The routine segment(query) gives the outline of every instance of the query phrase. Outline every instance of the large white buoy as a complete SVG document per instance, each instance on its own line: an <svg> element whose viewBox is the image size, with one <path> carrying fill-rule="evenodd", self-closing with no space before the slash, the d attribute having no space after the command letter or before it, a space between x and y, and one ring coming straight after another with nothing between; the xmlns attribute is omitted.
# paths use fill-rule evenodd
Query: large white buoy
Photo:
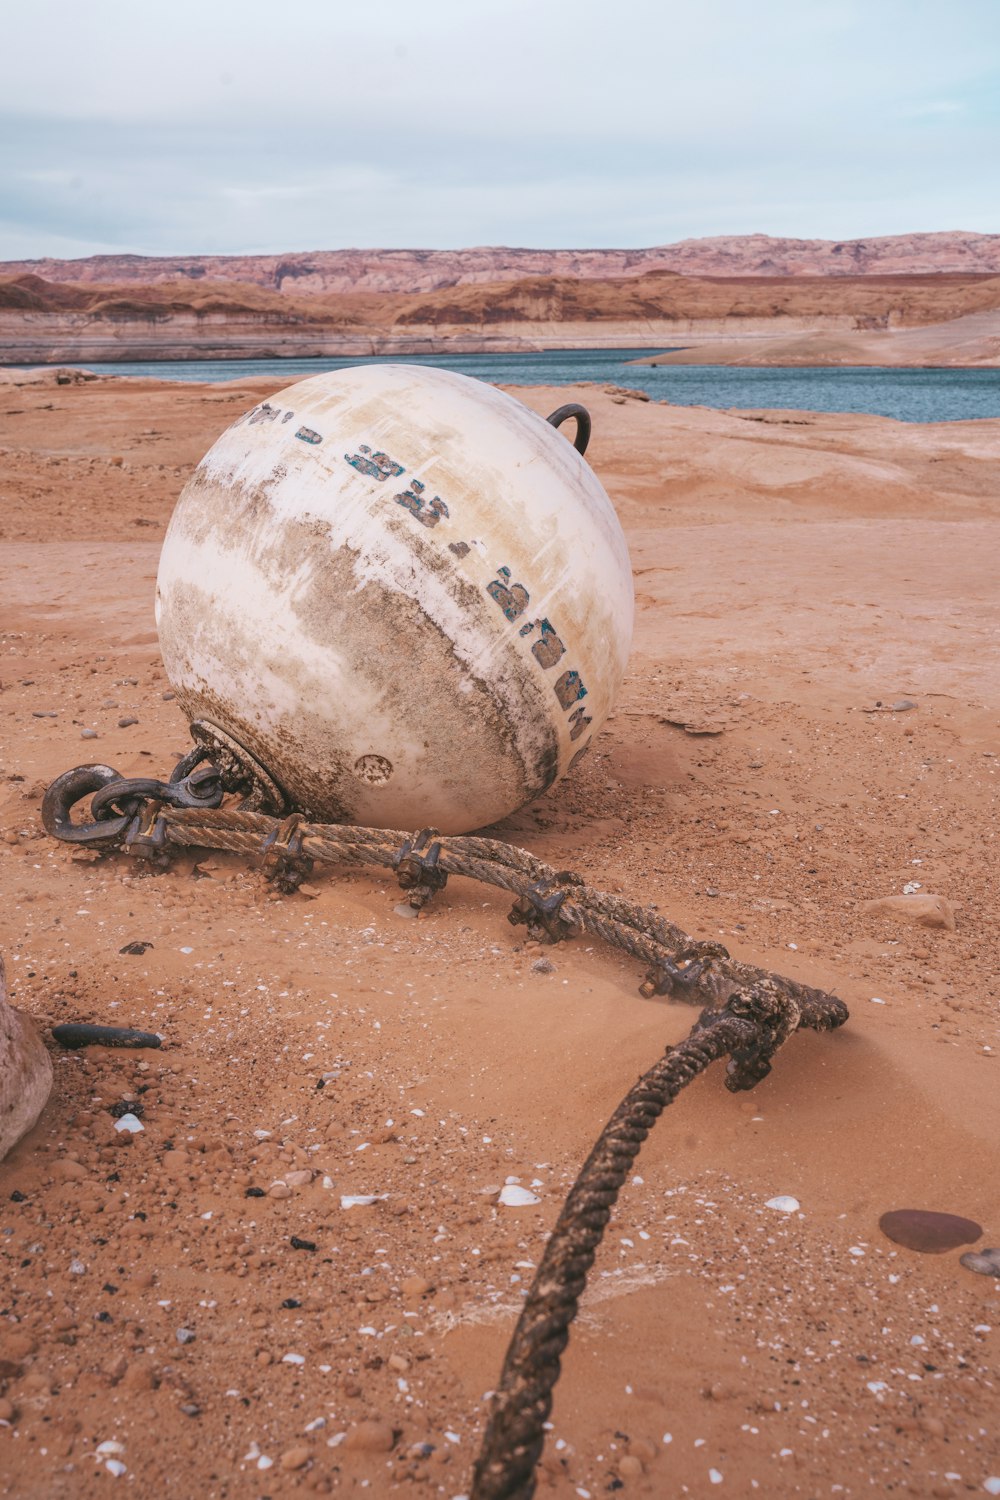
<svg viewBox="0 0 1000 1500"><path fill-rule="evenodd" d="M243 746L280 786L293 806L316 818L404 828L431 826L450 833L485 826L524 805L565 775L607 717L624 673L632 631L633 589L625 539L607 494L567 437L516 400L477 380L423 366L370 365L312 377L288 387L239 418L205 455L180 497L162 549L155 607L164 665L182 708Z"/></svg>

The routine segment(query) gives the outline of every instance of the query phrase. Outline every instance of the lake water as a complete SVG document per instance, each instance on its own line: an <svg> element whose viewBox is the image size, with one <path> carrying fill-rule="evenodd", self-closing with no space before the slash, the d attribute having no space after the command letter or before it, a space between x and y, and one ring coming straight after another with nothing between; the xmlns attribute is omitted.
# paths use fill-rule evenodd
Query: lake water
<svg viewBox="0 0 1000 1500"><path fill-rule="evenodd" d="M366 363L414 363L450 369L497 384L560 385L584 381L625 385L646 391L652 399L678 404L741 409L788 409L879 414L912 423L1000 417L1000 369L827 367L753 368L723 366L630 366L629 361L655 352L648 349L598 349L528 353L357 357L349 358L189 361L101 364L93 367L103 373L142 376L181 381L224 381L250 376L274 376L277 388L309 374Z"/></svg>

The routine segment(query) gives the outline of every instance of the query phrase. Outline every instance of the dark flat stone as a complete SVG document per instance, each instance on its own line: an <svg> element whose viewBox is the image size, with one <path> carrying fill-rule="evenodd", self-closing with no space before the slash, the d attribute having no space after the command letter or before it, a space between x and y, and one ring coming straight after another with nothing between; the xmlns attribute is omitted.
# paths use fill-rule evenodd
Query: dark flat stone
<svg viewBox="0 0 1000 1500"><path fill-rule="evenodd" d="M961 1245L974 1243L983 1233L981 1226L974 1221L956 1215L921 1209L901 1209L884 1213L879 1220L879 1228L889 1239L912 1250L924 1253L940 1254L954 1249Z"/></svg>

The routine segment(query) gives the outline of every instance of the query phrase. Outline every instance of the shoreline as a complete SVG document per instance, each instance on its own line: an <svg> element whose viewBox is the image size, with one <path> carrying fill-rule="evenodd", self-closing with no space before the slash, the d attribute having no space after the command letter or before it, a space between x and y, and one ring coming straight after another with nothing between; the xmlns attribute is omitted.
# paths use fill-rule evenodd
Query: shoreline
<svg viewBox="0 0 1000 1500"><path fill-rule="evenodd" d="M938 427L975 425L1000 419L1000 383L991 367L950 368L930 365L761 367L701 365L685 376L683 363L676 373L653 374L658 360L612 360L613 351L593 350L576 359L577 351L553 351L503 358L487 354L454 358L450 365L457 373L523 394L546 385L565 394L575 390L587 404L607 396L619 407L637 402L684 411L712 411L775 424L794 420L887 421L908 426ZM333 362L294 360L269 359L258 361L145 361L126 364L0 366L0 390L63 389L84 386L94 389L158 392L180 389L219 393L243 391L268 394L332 368ZM354 361L345 357L338 368L349 369Z"/></svg>
<svg viewBox="0 0 1000 1500"><path fill-rule="evenodd" d="M859 328L857 316L724 316L716 318L590 318L454 323L410 324L404 329L376 325L346 329L315 324L295 327L253 315L179 313L172 316L110 319L79 313L15 312L0 310L0 363L13 366L197 360L285 359L540 353L583 350L649 350L636 364L726 364L754 366L989 368L1000 367L1000 311L976 311L941 322L874 329Z"/></svg>

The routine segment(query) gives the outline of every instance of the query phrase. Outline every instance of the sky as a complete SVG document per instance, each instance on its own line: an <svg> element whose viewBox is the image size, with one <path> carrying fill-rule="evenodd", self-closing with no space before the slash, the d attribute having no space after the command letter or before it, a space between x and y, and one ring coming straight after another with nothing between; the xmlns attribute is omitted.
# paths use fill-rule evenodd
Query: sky
<svg viewBox="0 0 1000 1500"><path fill-rule="evenodd" d="M837 239L933 230L1000 232L1000 0L518 0L34 0L0 0L0 259L109 253L159 254L264 253L355 247L633 247L710 235L751 233Z"/></svg>

